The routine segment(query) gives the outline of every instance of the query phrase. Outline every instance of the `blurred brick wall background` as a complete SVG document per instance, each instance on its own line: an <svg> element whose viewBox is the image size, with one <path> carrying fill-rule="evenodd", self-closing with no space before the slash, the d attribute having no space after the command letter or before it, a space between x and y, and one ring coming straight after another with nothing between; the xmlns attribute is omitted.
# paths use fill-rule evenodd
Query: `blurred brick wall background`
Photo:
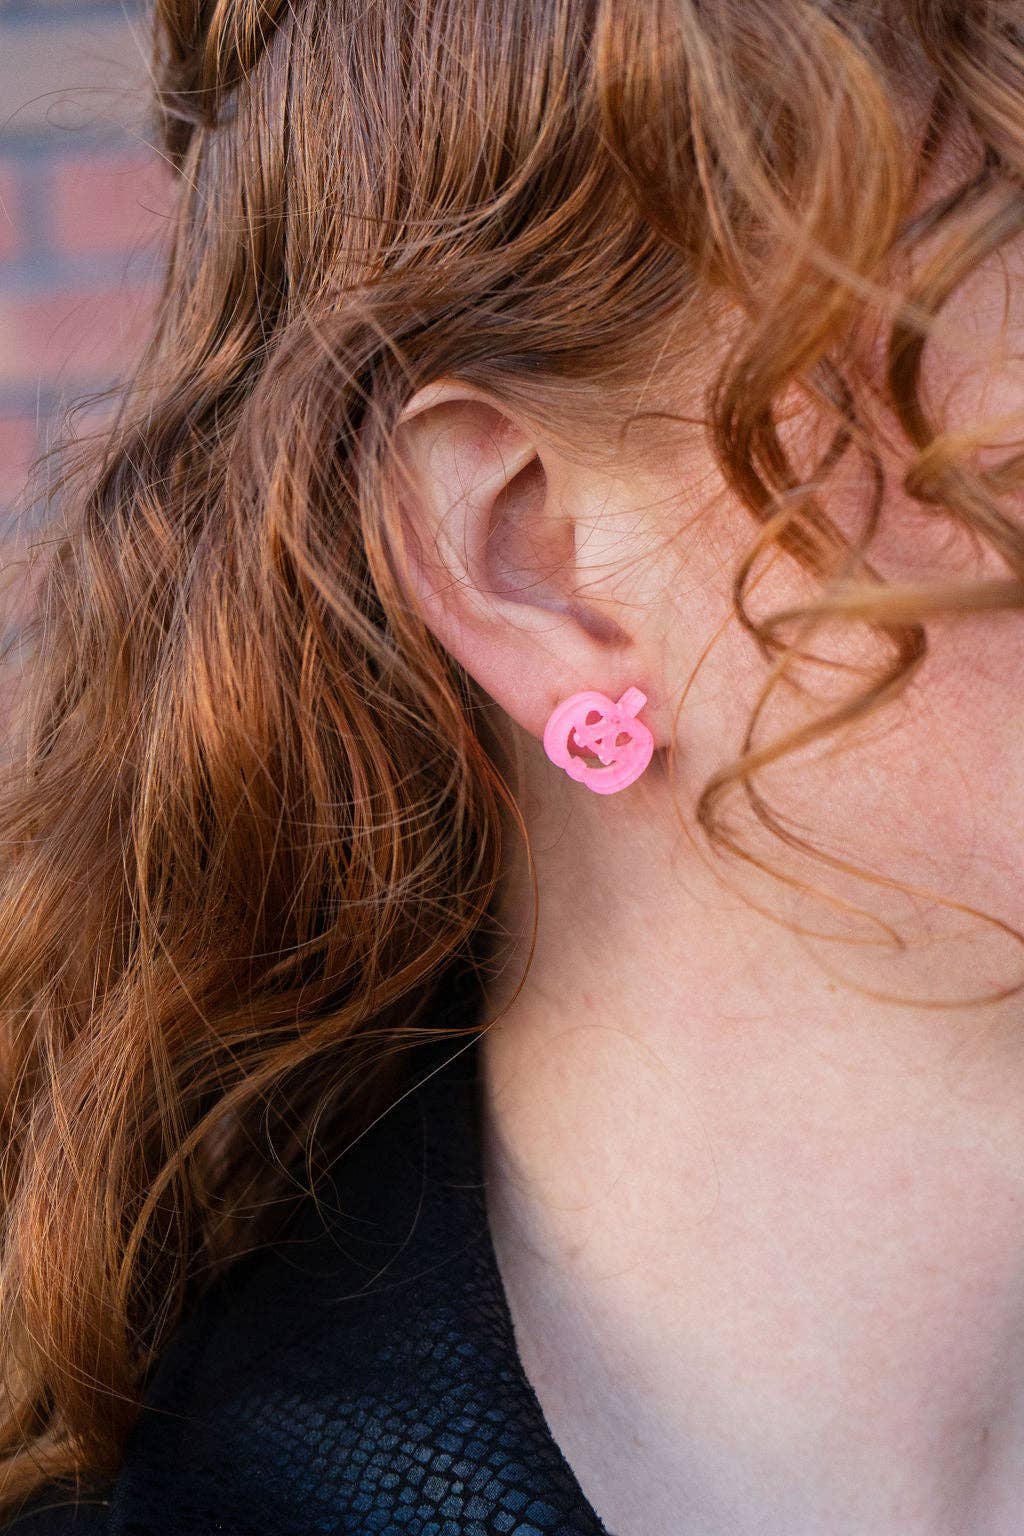
<svg viewBox="0 0 1024 1536"><path fill-rule="evenodd" d="M22 494L28 462L50 442L63 411L79 397L118 378L137 348L154 290L156 243L163 225L169 176L149 142L147 83L148 37L144 0L0 0L0 513L32 511Z"/></svg>

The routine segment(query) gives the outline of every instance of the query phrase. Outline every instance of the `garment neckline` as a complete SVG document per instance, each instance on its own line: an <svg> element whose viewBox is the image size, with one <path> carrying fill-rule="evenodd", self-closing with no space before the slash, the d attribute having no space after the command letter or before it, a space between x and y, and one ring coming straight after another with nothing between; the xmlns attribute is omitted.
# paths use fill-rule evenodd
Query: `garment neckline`
<svg viewBox="0 0 1024 1536"><path fill-rule="evenodd" d="M433 1212L429 1193L425 1187L424 1214L427 1222L448 1221L455 1242L477 1246L492 1304L500 1314L500 1327L507 1343L507 1368L514 1376L519 1399L542 1435L543 1455L572 1504L573 1530L583 1536L612 1536L590 1504L551 1429L519 1352L509 1300L499 1266L488 1217L483 1152L483 1102L480 1033L464 1038L438 1038L425 1047L414 1074L410 1097L420 1101L423 1117L424 1185L433 1184L439 1207ZM471 989L467 1002L466 982L458 982L456 995L465 1007L474 1007L480 1001Z"/></svg>

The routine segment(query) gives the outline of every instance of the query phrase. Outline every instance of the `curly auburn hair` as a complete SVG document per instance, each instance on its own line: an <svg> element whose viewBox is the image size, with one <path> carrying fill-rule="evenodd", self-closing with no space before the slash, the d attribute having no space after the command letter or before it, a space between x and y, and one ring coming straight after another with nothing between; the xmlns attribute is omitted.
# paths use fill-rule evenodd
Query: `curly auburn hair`
<svg viewBox="0 0 1024 1536"><path fill-rule="evenodd" d="M3 1187L0 1513L55 1478L97 1488L116 1471L149 1369L197 1292L244 1250L266 1239L319 1152L359 1131L394 1091L408 1047L440 1027L459 1037L479 1024L425 1013L486 931L510 826L526 835L487 701L408 607L392 559L389 435L410 392L446 373L532 403L571 397L576 420L623 414L652 355L721 303L741 318L705 396L707 435L725 482L752 519L751 549L733 574L734 615L759 642L772 688L820 621L871 626L887 656L856 698L814 723L823 736L894 701L924 656L929 616L1023 606L1024 533L1010 506L1022 487L1024 454L990 455L986 433L945 432L922 399L921 362L948 298L1024 227L1024 36L1010 0L382 0L155 0L155 125L178 177L160 300L146 350L100 440L73 447L53 491L63 522L44 551L19 708L11 707L0 803L0 1001ZM845 339L861 324L885 322L888 402L910 444L902 485L921 505L967 529L1007 566L1006 578L930 588L887 586L866 558L885 480L843 366ZM793 841L754 788L758 769L804 744L808 734L744 749L705 786L691 814L712 848L742 856L722 813L731 794L746 794L764 824ZM745 601L756 559L771 549L795 560L820 587L796 642L780 632L795 612L755 619ZM827 472L851 451L877 469L863 541L851 548L826 514ZM781 441L780 403L796 387L816 401L830 444L813 478L797 474ZM970 126L972 163L955 189L921 197L954 121ZM892 278L913 251L926 252L902 288Z"/></svg>

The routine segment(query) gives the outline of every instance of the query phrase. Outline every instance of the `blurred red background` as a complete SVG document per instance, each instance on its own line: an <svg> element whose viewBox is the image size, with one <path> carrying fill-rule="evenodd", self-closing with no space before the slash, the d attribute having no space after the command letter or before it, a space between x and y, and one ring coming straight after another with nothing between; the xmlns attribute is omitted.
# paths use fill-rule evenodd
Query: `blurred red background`
<svg viewBox="0 0 1024 1536"><path fill-rule="evenodd" d="M16 513L22 538L34 512L23 490L31 459L51 442L64 410L83 396L118 379L137 350L154 292L156 244L165 218L169 173L150 143L147 14L135 0L0 0L0 513Z"/></svg>

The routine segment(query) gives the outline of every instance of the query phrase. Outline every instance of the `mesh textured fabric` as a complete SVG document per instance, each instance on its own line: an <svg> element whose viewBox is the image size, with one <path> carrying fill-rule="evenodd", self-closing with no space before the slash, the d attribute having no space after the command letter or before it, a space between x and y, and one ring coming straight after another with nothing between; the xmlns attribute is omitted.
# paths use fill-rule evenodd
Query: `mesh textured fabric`
<svg viewBox="0 0 1024 1536"><path fill-rule="evenodd" d="M487 1223L480 1155L477 1046L436 1041L416 1057L415 1087L347 1152L300 1210L285 1239L238 1262L179 1327L152 1380L121 1471L103 1506L60 1506L60 1492L33 1501L32 1510L4 1528L22 1536L532 1536L609 1536L556 1445L520 1361Z"/></svg>

